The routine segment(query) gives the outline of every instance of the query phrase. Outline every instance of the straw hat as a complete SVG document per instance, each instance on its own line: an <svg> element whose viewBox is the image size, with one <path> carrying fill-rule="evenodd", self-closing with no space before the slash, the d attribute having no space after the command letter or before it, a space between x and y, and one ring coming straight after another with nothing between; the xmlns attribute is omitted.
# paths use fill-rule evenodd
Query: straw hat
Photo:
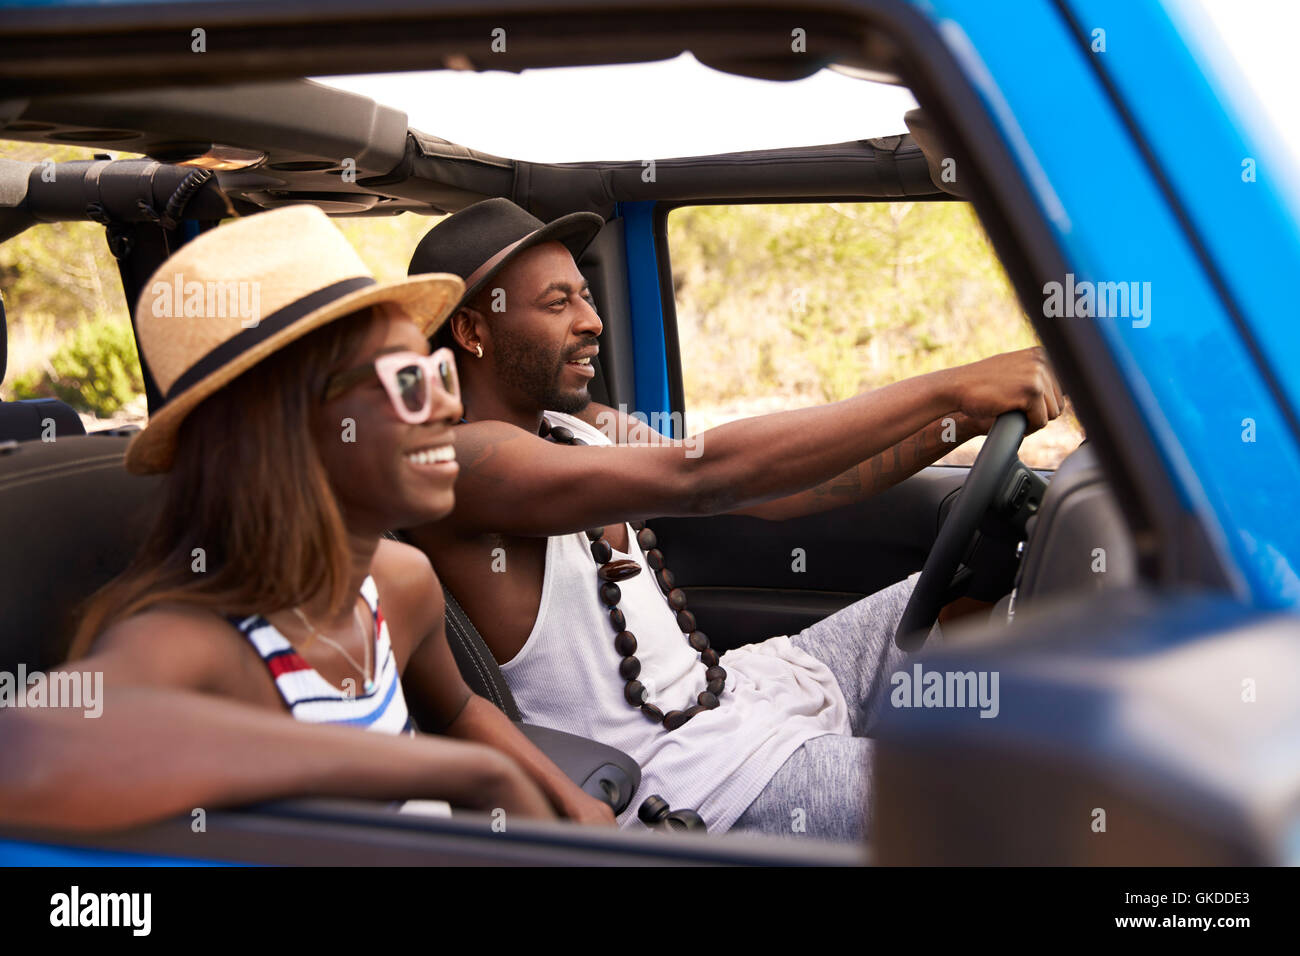
<svg viewBox="0 0 1300 956"><path fill-rule="evenodd" d="M142 354L165 400L125 453L127 470L139 474L166 471L172 466L177 430L184 418L205 398L275 351L337 318L372 305L390 302L404 307L428 337L441 326L464 290L457 276L442 274L423 275L386 283L378 282L340 231L313 205L298 205L261 213L223 225L192 240L166 261L144 285L134 317Z"/></svg>

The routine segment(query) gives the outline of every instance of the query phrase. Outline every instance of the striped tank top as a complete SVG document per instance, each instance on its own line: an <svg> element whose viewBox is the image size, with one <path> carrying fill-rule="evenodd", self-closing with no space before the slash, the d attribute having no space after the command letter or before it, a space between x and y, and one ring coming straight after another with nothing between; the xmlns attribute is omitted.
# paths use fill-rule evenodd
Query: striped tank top
<svg viewBox="0 0 1300 956"><path fill-rule="evenodd" d="M355 690L352 694L329 683L298 653L290 643L266 618L258 615L228 619L252 644L267 667L281 696L294 718L305 722L343 724L383 733L413 735L415 731L404 697L385 619L379 606L377 589L372 577L366 576L360 592L370 609L374 623L374 690L363 694L360 674L356 678Z"/></svg>

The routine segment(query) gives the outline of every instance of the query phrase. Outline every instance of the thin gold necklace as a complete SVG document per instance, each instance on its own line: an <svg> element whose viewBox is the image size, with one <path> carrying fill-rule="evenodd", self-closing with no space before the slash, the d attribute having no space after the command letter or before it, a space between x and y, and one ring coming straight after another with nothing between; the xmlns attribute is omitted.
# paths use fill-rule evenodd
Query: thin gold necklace
<svg viewBox="0 0 1300 956"><path fill-rule="evenodd" d="M360 614L359 608L354 603L354 619L358 623L363 640L365 667L360 667L350 653L338 643L318 630L298 607L292 608L293 612L311 633L308 644L313 637L318 637L341 654L362 676L364 689L367 694L373 692L375 685L371 675L371 660L369 632Z"/></svg>

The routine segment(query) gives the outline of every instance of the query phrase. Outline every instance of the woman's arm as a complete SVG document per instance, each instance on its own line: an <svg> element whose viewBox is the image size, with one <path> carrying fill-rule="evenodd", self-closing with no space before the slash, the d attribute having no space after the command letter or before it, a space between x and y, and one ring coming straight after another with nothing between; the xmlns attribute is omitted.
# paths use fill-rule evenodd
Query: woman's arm
<svg viewBox="0 0 1300 956"><path fill-rule="evenodd" d="M405 661L402 680L408 706L417 723L425 730L489 746L518 764L564 816L582 823L615 825L611 806L585 793L514 725L495 705L473 692L463 680L445 635L445 604L440 584L426 556L414 548L384 542L372 567L385 606L390 607L391 621L409 622L420 634Z"/></svg>
<svg viewBox="0 0 1300 956"><path fill-rule="evenodd" d="M523 734L505 714L488 700L474 693L465 685L446 640L444 625L440 616L438 623L413 654L403 678L409 706L421 726L429 730L468 742L477 742L511 758L543 792L560 813L577 822L601 825L616 825L612 809L608 804L588 795Z"/></svg>
<svg viewBox="0 0 1300 956"><path fill-rule="evenodd" d="M193 811L294 796L326 796L383 799L429 798L484 811L499 807L527 818L547 819L555 816L548 802L520 768L503 755L481 745L425 736L413 738L369 733L351 728L303 723L260 708L181 689L110 684L105 689L102 717L86 718L81 710L14 708L0 709L0 822L83 831L126 827Z"/></svg>
<svg viewBox="0 0 1300 956"><path fill-rule="evenodd" d="M192 809L297 795L443 799L461 808L512 808L525 817L554 817L548 801L518 766L491 748L434 738L398 738L352 728L301 723L286 713L273 693L265 702L253 690L250 655L227 624L212 614L188 608L157 608L115 624L99 638L92 654L53 673L81 673L83 686L103 687L95 705L101 716L87 717L84 710L0 709L0 821L81 829L125 826Z"/></svg>
<svg viewBox="0 0 1300 956"><path fill-rule="evenodd" d="M579 823L612 826L616 825L612 807L607 803L589 795L574 782L509 719L492 702L472 693L460 715L444 732L450 736L487 745L509 756L538 786L562 815Z"/></svg>

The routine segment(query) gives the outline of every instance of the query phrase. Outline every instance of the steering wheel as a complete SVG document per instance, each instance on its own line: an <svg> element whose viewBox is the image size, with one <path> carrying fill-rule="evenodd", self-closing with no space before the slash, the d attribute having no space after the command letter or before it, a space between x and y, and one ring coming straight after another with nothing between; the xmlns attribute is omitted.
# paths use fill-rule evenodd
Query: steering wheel
<svg viewBox="0 0 1300 956"><path fill-rule="evenodd" d="M915 651L923 645L944 604L961 562L985 514L990 508L1018 452L1027 428L1027 418L1022 411L1008 411L997 417L962 487L960 496L944 523L929 554L896 630L894 641L901 650Z"/></svg>

